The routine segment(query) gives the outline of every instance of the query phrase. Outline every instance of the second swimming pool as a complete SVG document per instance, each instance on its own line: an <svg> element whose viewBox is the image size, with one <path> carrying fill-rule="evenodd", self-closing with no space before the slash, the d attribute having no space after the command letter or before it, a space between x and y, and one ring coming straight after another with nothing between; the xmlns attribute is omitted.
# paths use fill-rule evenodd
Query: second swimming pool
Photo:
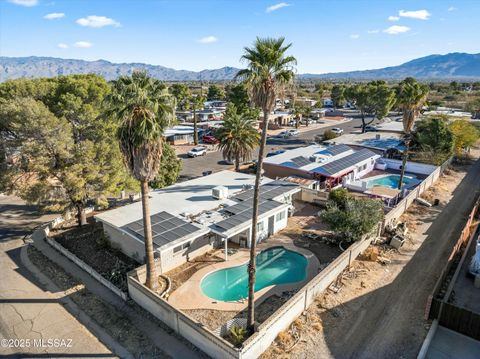
<svg viewBox="0 0 480 359"><path fill-rule="evenodd" d="M400 175L390 174L392 175L387 175L375 177L368 179L367 184L367 188L378 186L383 186L392 188L397 189L400 179ZM420 181L416 178L410 175L404 177L402 181L402 185L407 188L417 185Z"/></svg>
<svg viewBox="0 0 480 359"><path fill-rule="evenodd" d="M256 260L257 268L256 275L255 292L271 285L291 283L302 281L306 278L307 258L301 254L288 250L283 247L272 247L257 254ZM200 284L202 292L209 297L213 299L228 302L247 298L248 294L248 275L247 271L248 263L239 266L222 269L211 273L205 276Z"/></svg>

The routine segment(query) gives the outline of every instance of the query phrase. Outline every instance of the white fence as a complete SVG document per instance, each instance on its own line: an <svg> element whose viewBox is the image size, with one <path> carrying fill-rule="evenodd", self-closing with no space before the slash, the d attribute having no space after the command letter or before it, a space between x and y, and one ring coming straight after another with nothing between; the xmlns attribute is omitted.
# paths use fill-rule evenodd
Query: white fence
<svg viewBox="0 0 480 359"><path fill-rule="evenodd" d="M43 228L38 229L34 232L33 236L38 236L43 239L51 246L57 250L63 255L73 262L99 282L110 290L115 294L125 301L128 299L128 295L101 275L90 266L84 262L57 242L49 237L50 229L54 228L65 221L71 218L73 214L68 211L65 215L58 217L51 221L48 225ZM93 208L87 208L85 213L89 213L93 211Z"/></svg>
<svg viewBox="0 0 480 359"><path fill-rule="evenodd" d="M415 199L420 197L422 193L435 183L452 161L453 157L451 157L446 161L442 165L438 167L423 181L413 190L396 205L393 209L386 214L384 219L382 228L392 224L397 221L400 216L404 213Z"/></svg>
<svg viewBox="0 0 480 359"><path fill-rule="evenodd" d="M369 246L374 237L370 237L352 245L285 303L259 327L257 332L245 341L241 348L237 348L202 325L168 303L142 284L145 278L145 266L140 267L128 274L128 285L130 297L141 306L166 324L176 332L209 355L214 358L255 358L261 355L275 339L280 332L284 330L313 303L314 299L324 291L351 263L355 258Z"/></svg>

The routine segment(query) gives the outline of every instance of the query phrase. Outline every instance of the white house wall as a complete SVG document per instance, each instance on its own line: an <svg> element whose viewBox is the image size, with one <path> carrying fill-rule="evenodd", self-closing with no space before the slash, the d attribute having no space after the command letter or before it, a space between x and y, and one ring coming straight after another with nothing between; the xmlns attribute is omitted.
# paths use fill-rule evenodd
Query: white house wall
<svg viewBox="0 0 480 359"><path fill-rule="evenodd" d="M406 172L428 175L429 175L435 171L437 167L433 165L423 164L424 163L410 162L408 161L406 165ZM382 158L382 161L386 163L388 169L400 170L401 164L402 166L402 161L400 160L388 159Z"/></svg>
<svg viewBox="0 0 480 359"><path fill-rule="evenodd" d="M180 265L213 249L213 245L214 239L210 240L210 236L208 234L200 236L194 239L186 240L182 242L175 246L162 250L160 255L162 268L163 273L168 271ZM188 242L190 240L190 247L186 248L174 253L174 248L182 245Z"/></svg>
<svg viewBox="0 0 480 359"><path fill-rule="evenodd" d="M103 223L103 228L111 244L115 247L119 248L123 253L139 262L140 263L144 263L145 251L145 246L143 242L108 224Z"/></svg>

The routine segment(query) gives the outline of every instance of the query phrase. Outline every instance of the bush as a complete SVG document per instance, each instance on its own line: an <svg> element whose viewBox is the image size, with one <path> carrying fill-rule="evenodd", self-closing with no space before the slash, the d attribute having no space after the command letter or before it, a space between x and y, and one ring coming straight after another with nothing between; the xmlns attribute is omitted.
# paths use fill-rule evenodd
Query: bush
<svg viewBox="0 0 480 359"><path fill-rule="evenodd" d="M328 199L334 203L340 208L345 209L346 204L348 200L352 198L352 197L348 190L344 188L340 188L334 190L329 193L329 195Z"/></svg>
<svg viewBox="0 0 480 359"><path fill-rule="evenodd" d="M333 139L337 137L337 135L333 132L330 130L328 130L323 133L323 135L322 140L325 141Z"/></svg>
<svg viewBox="0 0 480 359"><path fill-rule="evenodd" d="M322 212L321 217L329 226L333 230L339 233L344 241L351 243L359 240L365 235L371 232L375 227L383 218L384 214L382 201L365 198L359 199L349 198L345 200L343 208L330 199L326 210Z"/></svg>
<svg viewBox="0 0 480 359"><path fill-rule="evenodd" d="M246 329L242 327L236 326L232 326L229 331L228 338L235 346L239 346L245 341L248 336L248 333Z"/></svg>

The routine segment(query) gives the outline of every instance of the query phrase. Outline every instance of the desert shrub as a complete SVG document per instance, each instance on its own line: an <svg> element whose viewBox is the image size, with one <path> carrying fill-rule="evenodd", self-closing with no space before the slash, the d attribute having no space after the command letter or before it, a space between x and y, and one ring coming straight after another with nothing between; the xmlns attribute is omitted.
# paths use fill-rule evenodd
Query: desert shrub
<svg viewBox="0 0 480 359"><path fill-rule="evenodd" d="M328 130L323 133L323 135L322 140L325 141L333 139L337 137L337 133L336 135L333 131L329 130Z"/></svg>
<svg viewBox="0 0 480 359"><path fill-rule="evenodd" d="M345 208L346 202L352 197L348 190L345 188L337 188L339 189L332 190L329 194L329 195L328 199L334 203L339 207L341 208Z"/></svg>
<svg viewBox="0 0 480 359"><path fill-rule="evenodd" d="M228 338L235 346L239 346L245 341L248 336L248 332L245 328L238 326L234 326L232 327L231 327L228 334Z"/></svg>
<svg viewBox="0 0 480 359"><path fill-rule="evenodd" d="M378 223L382 220L384 215L383 206L383 201L365 198L358 199L350 198L345 201L343 209L333 201L330 200L327 205L327 209L321 213L321 217L328 225L332 230L338 233L343 241L350 243L361 239L366 234L370 233Z"/></svg>

